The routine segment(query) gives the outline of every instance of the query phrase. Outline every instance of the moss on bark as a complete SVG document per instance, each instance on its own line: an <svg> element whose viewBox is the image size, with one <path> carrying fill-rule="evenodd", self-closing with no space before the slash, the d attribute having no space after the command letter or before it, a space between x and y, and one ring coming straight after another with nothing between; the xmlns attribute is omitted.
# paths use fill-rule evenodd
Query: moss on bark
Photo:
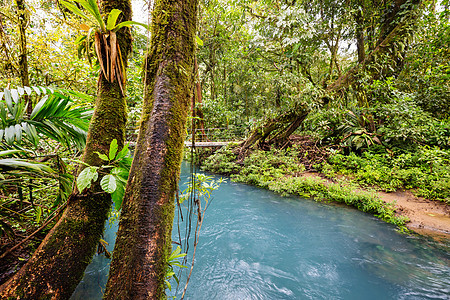
<svg viewBox="0 0 450 300"><path fill-rule="evenodd" d="M110 275L105 294L105 299L165 299L164 282L167 258L171 250L171 235L174 210L174 198L179 177L186 123L193 83L193 67L195 48L194 41L198 0L181 1L158 0L153 11L152 38L147 61L147 80L141 124L135 155L128 182L110 271Z"/></svg>

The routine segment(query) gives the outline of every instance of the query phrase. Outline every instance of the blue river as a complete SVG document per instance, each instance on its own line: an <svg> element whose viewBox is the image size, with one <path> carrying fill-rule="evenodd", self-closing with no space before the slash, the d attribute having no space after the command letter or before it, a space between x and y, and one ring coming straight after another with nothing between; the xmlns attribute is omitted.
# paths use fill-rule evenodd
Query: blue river
<svg viewBox="0 0 450 300"><path fill-rule="evenodd" d="M437 242L428 238L405 235L397 232L394 227L379 220L372 216L344 206L319 203L312 200L295 197L282 197L269 191L227 180L214 194L205 216L196 253L195 266L190 280L185 299L207 300L283 299L450 299L450 243L446 242ZM97 255L87 269L84 277L71 299L101 299L106 283L110 260L101 255ZM184 268L178 288L172 281L172 291L167 294L180 299L188 271ZM113 250L117 222L106 226L104 239L109 242L109 249ZM188 181L190 168L184 162L180 183ZM188 267L193 251L193 236L192 232L188 254ZM173 241L179 241L176 220L173 232ZM180 233L185 234L184 224L180 224Z"/></svg>

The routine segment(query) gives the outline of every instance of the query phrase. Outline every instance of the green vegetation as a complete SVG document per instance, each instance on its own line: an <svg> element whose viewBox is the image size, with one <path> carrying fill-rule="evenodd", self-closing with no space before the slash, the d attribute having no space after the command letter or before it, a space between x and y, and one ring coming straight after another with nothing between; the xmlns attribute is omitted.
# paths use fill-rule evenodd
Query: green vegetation
<svg viewBox="0 0 450 300"><path fill-rule="evenodd" d="M354 207L362 211L370 213L387 222L397 225L402 231L406 230L405 224L407 218L396 215L394 205L384 202L372 192L368 191L361 191L359 186L348 181L341 180L336 183L329 183L319 177L309 177L300 175L305 171L305 167L300 163L299 159L300 153L298 147L295 146L288 150L256 151L249 155L244 161L242 166L235 162L236 157L233 154L231 149L225 149L217 151L215 155L209 157L205 162L203 166L205 170L225 174L231 174L232 180L262 187L284 195L296 195L306 198L313 198L319 201L327 201L341 202ZM331 166L327 162L325 166Z"/></svg>
<svg viewBox="0 0 450 300"><path fill-rule="evenodd" d="M112 201L119 210L124 193L133 198L125 219L134 225L124 226L125 243L120 251L115 282L121 291L125 281L134 286L134 278L125 271L155 264L137 263L139 254L124 254L137 248L135 235L149 239L140 243L156 245L151 233L136 234L144 219L162 231L155 235L163 238L153 250L158 262L154 285L161 298L171 276L170 261L181 253L170 253L170 232L183 140L187 131L205 140L244 140L241 144L219 150L207 159L200 152L193 155L206 170L231 176L232 180L259 186L279 193L345 203L403 228L406 220L396 214L393 205L385 203L375 196L377 191L410 190L416 195L447 206L450 202L450 1L393 0L379 1L356 0L264 1L239 0L183 1L159 1L154 7L151 40L143 30L147 25L131 20L131 1L35 1L17 0L0 3L0 202L0 274L10 274L27 260L67 207L72 219L60 227L70 235L66 244L62 232L51 240L66 248L82 242L76 230L85 230L91 249L82 256L86 264L95 248ZM129 193L124 191L130 162L124 141L136 141L134 171ZM165 204L150 214L140 206L152 188L157 191L152 201ZM206 177L194 188L207 196L217 186ZM41 286L41 293L61 293L59 289ZM35 275L44 271L35 260L33 279L40 281ZM319 171L321 178L305 176L310 171ZM150 290L142 284L138 291L146 293ZM74 286L77 279L59 286ZM14 293L23 293L17 283ZM109 298L118 297L112 289ZM31 293L39 290L29 286Z"/></svg>
<svg viewBox="0 0 450 300"><path fill-rule="evenodd" d="M426 199L438 200L450 203L450 167L449 160L450 154L449 150L442 150L438 148L423 147L419 147L417 152L413 153L409 152L391 155L383 150L384 154L368 151L359 156L353 153L349 155L337 154L331 155L328 162L324 164L319 168L323 174L329 178L333 178L337 175L343 175L363 186L373 186L381 190L390 192L399 189L412 189L416 195L425 197Z"/></svg>

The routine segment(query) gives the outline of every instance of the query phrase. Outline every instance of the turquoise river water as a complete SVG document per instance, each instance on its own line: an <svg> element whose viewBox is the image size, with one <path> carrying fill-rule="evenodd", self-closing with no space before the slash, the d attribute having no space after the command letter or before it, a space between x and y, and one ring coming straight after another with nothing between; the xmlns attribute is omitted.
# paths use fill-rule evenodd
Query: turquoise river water
<svg viewBox="0 0 450 300"><path fill-rule="evenodd" d="M204 300L285 299L450 299L450 244L438 243L423 237L414 237L398 233L393 226L382 222L369 215L347 207L320 203L296 197L282 197L269 191L242 184L233 183L228 180L214 193L202 227L194 268L185 299ZM100 299L106 283L110 260L99 254L93 260L80 284L71 299ZM107 224L104 239L110 243L109 248L113 249L117 224ZM179 300L187 272L184 271L178 291L175 283L170 295L176 295ZM187 182L189 175L188 166L183 163L181 183ZM178 231L174 229L173 240L178 240ZM192 254L192 242L188 253Z"/></svg>

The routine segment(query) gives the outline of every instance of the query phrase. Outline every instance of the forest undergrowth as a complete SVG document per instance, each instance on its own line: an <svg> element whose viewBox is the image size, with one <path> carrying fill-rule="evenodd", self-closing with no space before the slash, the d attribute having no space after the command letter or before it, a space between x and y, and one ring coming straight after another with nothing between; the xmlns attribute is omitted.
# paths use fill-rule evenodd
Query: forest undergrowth
<svg viewBox="0 0 450 300"><path fill-rule="evenodd" d="M411 190L415 195L450 204L450 167L448 159L450 151L422 146L418 147L416 152L393 151L376 145L371 147L364 151L344 153L349 150L331 146L320 146L310 137L292 136L290 147L283 149L272 149L268 151L254 150L242 161L237 160L238 148L229 147L221 149L203 161L202 168L207 171L230 176L233 181L249 184L268 189L283 195L297 195L304 198L312 198L317 201L336 202L344 203L371 214L387 222L398 226L401 231L406 230L407 218L397 213L394 204L384 202L376 193L377 191L392 192L399 190ZM307 176L312 173L320 176Z"/></svg>

